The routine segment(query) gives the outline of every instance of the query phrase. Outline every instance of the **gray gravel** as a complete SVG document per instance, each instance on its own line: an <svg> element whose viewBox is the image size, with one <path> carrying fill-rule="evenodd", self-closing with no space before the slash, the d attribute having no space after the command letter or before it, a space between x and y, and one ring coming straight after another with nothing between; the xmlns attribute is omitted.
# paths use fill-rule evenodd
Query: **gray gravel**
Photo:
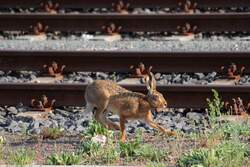
<svg viewBox="0 0 250 167"><path fill-rule="evenodd" d="M0 107L0 111L2 115L0 115L0 131L3 131L11 133L24 133L39 134L44 127L59 128L63 129L67 132L71 134L78 134L85 131L89 124L92 119L92 113L85 111L84 107L66 107L56 108L53 113L50 114L48 120L35 120L31 118L17 116L16 114L27 111L28 107L20 105L17 107ZM172 130L178 130L182 131L186 133L196 132L200 132L204 130L209 126L207 118L205 113L200 113L196 111L187 110L181 109L170 109L164 112L158 113L155 117L155 121L161 125ZM134 133L136 129L141 128L144 132L153 133L156 131L143 122L134 120L135 121L130 121L126 124L128 133ZM109 115L111 120L118 123L119 117L115 115Z"/></svg>
<svg viewBox="0 0 250 167"><path fill-rule="evenodd" d="M212 52L210 51L225 52L233 52L231 51L239 52L250 51L250 41L247 40L243 41L239 39L233 40L220 40L203 39L186 42L174 41L157 41L139 40L134 40L110 42L99 41L79 40L51 40L39 41L17 40L2 40L0 44L0 50L17 50L15 49L22 50L44 50L77 51L81 51L90 50L88 51L100 50L109 51L107 50L132 51L157 51L176 52L181 51L186 52L195 51Z"/></svg>
<svg viewBox="0 0 250 167"><path fill-rule="evenodd" d="M209 73L155 73L155 77L157 82L157 84L161 85L178 84L186 84L205 85L210 83L217 79L221 78L220 77L216 72L213 72ZM129 74L125 73L118 73L112 72L114 73L94 72L73 72L64 75L64 79L60 81L56 81L57 84L64 83L72 84L73 83L79 83L88 84L93 82L93 80L108 80L106 79L112 80L116 82L118 82L129 77ZM36 79L38 76L42 76L38 73L40 72L28 71L13 72L9 71L9 72L0 71L0 83L27 83L32 81L30 80ZM241 85L245 85L250 84L250 75L244 75L241 79L239 83ZM142 79L141 80L141 84L143 84L144 83Z"/></svg>
<svg viewBox="0 0 250 167"><path fill-rule="evenodd" d="M155 8L137 8L129 9L129 12L133 14L161 14L170 13L183 12L183 8L179 7L171 8L166 8L168 7L162 8L159 7ZM241 6L243 7L209 7L203 8L197 7L195 13L218 13L237 12L249 12L250 10L250 8L249 7L245 7ZM109 8L91 8L87 9L61 9L57 12L62 13L75 13L73 14L82 13L93 13L91 14L100 13L109 13L114 12L114 10ZM16 7L18 8L12 8L4 9L0 8L0 13L26 13L41 12L45 12L38 8L39 9L31 8L20 8Z"/></svg>

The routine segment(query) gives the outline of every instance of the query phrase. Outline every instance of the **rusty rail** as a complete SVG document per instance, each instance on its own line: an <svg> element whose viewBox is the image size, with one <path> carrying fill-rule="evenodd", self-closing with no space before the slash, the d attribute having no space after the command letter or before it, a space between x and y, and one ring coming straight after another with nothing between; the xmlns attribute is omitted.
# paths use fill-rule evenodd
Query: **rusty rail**
<svg viewBox="0 0 250 167"><path fill-rule="evenodd" d="M73 0L75 1L69 0L53 0L53 2L60 3L60 7L63 8L107 8L111 7L111 4L116 2L119 0ZM185 0L153 0L155 1L149 0L124 0L125 3L130 3L130 4L132 8L139 7L147 7L151 8L158 7L175 7L177 6L179 2L185 2ZM250 1L246 0L196 0L194 1L198 3L198 7L222 7L241 6L250 6ZM41 2L45 2L48 0L38 0L40 1L34 0L2 0L1 5L0 3L0 8L4 8L17 7L28 8L30 7L37 8L39 7Z"/></svg>
<svg viewBox="0 0 250 167"><path fill-rule="evenodd" d="M26 105L30 105L30 100L39 97L44 94L50 99L56 99L56 106L69 105L81 106L84 105L84 92L87 85L79 84L0 84L0 105L16 105L21 102ZM188 107L197 108L206 107L206 98L210 98L212 95L211 89L215 89L219 92L222 97L222 100L226 101L230 101L236 97L242 97L243 101L250 102L250 86L202 86L164 85L162 86L158 85L158 91L162 92L167 99L170 107ZM146 87L143 85L122 85L126 88L133 91L146 92Z"/></svg>
<svg viewBox="0 0 250 167"><path fill-rule="evenodd" d="M223 14L219 13L213 14L188 14L182 13L174 14L146 15L142 14L134 15L130 14L126 15L118 14L57 14L53 15L43 13L45 14L0 14L0 31L8 30L9 31L31 31L31 25L33 27L39 23L48 28L48 31L86 31L90 32L103 31L102 27L107 26L113 23L118 27L122 27L121 28L120 32L129 32L144 31L153 32L178 31L178 27L182 27L188 24L192 27L196 27L196 31L206 32L215 31L219 32L224 31L250 31L250 13L227 13Z"/></svg>
<svg viewBox="0 0 250 167"><path fill-rule="evenodd" d="M2 50L0 53L0 70L28 70L39 71L43 69L43 65L50 63L53 61L66 65L66 71L92 71L115 72L128 72L131 65L138 65L141 61L147 66L153 66L153 72L205 72L220 71L221 66L228 66L232 62L240 66L246 67L245 72L250 73L250 52L172 52L144 51L69 51L35 51L5 50L7 51Z"/></svg>

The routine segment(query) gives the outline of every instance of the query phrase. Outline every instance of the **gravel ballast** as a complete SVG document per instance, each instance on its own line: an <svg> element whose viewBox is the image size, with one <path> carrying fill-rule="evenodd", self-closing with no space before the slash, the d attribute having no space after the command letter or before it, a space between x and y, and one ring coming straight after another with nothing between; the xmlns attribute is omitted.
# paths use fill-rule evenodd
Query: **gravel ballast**
<svg viewBox="0 0 250 167"><path fill-rule="evenodd" d="M176 41L164 41L142 40L125 40L113 42L98 41L84 40L85 39L79 40L71 40L67 39L63 40L48 40L40 41L18 40L1 40L0 46L0 50L42 50L75 51L118 51L116 50L123 51L154 51L177 52L212 52L210 51L217 52L243 52L250 51L250 41L246 40L240 40L240 38L233 40L217 40L219 39L213 40L209 39L195 40L186 42Z"/></svg>
<svg viewBox="0 0 250 167"><path fill-rule="evenodd" d="M64 107L56 108L53 113L49 113L48 119L42 120L38 120L27 117L19 116L20 114L30 110L28 106L24 106L20 105L16 107L10 106L0 107L0 131L12 133L21 133L25 131L32 134L39 134L43 129L47 127L54 128L60 128L73 135L76 135L85 131L93 117L91 112L86 111L84 107ZM171 109L170 109L166 110L155 115L155 121L161 125L169 129L174 130L179 130L185 133L198 132L205 130L209 126L207 117L206 112L201 112L198 110ZM134 120L130 121L126 124L128 132L134 134L136 129L140 128L147 133L152 133L156 131L150 127L145 123L141 121ZM108 114L109 118L114 122L119 123L119 116L113 115Z"/></svg>

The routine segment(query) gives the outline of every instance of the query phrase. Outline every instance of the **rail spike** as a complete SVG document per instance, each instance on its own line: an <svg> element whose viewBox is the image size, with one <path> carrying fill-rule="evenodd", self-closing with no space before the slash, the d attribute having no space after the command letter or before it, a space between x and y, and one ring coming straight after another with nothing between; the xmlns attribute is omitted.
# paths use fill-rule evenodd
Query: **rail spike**
<svg viewBox="0 0 250 167"><path fill-rule="evenodd" d="M48 30L49 27L44 25L40 22L37 22L35 26L30 26L33 30L34 35L45 35L47 30Z"/></svg>
<svg viewBox="0 0 250 167"><path fill-rule="evenodd" d="M194 25L191 25L191 24L187 22L188 23L186 23L183 25L177 26L177 31L182 35L193 35L198 33L198 27Z"/></svg>
<svg viewBox="0 0 250 167"><path fill-rule="evenodd" d="M105 32L106 33L109 35L118 35L120 32L122 28L121 26L118 26L114 23L109 23L111 24L102 27L102 28Z"/></svg>
<svg viewBox="0 0 250 167"><path fill-rule="evenodd" d="M45 95L43 95L39 98L41 99L32 99L31 102L31 107L35 110L46 112L52 112L53 110L53 108L55 104L56 100L54 99L50 102L47 96Z"/></svg>
<svg viewBox="0 0 250 167"><path fill-rule="evenodd" d="M243 65L239 70L239 67L234 63L232 63L227 66L226 67L224 66L221 67L222 76L227 77L225 78L230 79L238 81L240 80L245 70L245 68Z"/></svg>
<svg viewBox="0 0 250 167"><path fill-rule="evenodd" d="M187 13L192 14L196 12L197 4L198 6L197 2L191 2L191 0L184 0L184 2L179 2L178 4L185 13Z"/></svg>
<svg viewBox="0 0 250 167"><path fill-rule="evenodd" d="M131 77L134 78L143 78L149 74L152 70L153 67L151 66L150 65L147 69L145 66L141 61L137 66L136 68L134 65L132 65L129 67L132 72Z"/></svg>
<svg viewBox="0 0 250 167"><path fill-rule="evenodd" d="M58 12L59 7L59 3L54 3L50 0L45 2L42 2L40 5L45 12L52 14L57 14Z"/></svg>
<svg viewBox="0 0 250 167"><path fill-rule="evenodd" d="M50 64L52 65L46 65L48 64L43 65L43 67L45 71L45 73L44 71L45 75L50 75L48 76L53 77L63 79L63 72L66 66L64 65L59 66L57 62L54 61Z"/></svg>
<svg viewBox="0 0 250 167"><path fill-rule="evenodd" d="M120 0L118 2L112 3L113 10L116 12L123 14L128 14L128 12L129 14L128 9L130 5L129 3L125 3L124 1Z"/></svg>

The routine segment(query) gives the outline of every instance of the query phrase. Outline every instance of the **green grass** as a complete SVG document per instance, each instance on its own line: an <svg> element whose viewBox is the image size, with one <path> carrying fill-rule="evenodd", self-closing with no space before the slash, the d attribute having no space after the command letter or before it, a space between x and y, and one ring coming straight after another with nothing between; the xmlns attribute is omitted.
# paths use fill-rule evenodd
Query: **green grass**
<svg viewBox="0 0 250 167"><path fill-rule="evenodd" d="M59 128L44 128L41 133L41 135L43 138L44 139L51 139L55 140L53 139L57 139L61 137L62 137L64 132L63 129Z"/></svg>
<svg viewBox="0 0 250 167"><path fill-rule="evenodd" d="M35 152L32 150L27 149L23 148L20 148L15 151L11 151L8 156L7 159L7 160L10 165L21 166L30 165L33 161L35 157Z"/></svg>
<svg viewBox="0 0 250 167"><path fill-rule="evenodd" d="M98 135L103 135L107 137L111 137L109 138L113 137L113 131L111 131L106 128L101 124L95 120L91 121L93 122L90 122L88 129L82 134L86 137L92 137Z"/></svg>
<svg viewBox="0 0 250 167"><path fill-rule="evenodd" d="M203 167L242 167L244 163L244 161L248 158L249 154L249 149L245 144L235 141L226 141L222 143L213 148L202 148L194 150L192 150L182 155L178 161L178 166L181 167L192 167L195 165L199 165Z"/></svg>
<svg viewBox="0 0 250 167"><path fill-rule="evenodd" d="M47 158L47 164L50 165L76 165L80 164L82 157L80 155L73 152L74 153L65 153L57 154L53 154Z"/></svg>

